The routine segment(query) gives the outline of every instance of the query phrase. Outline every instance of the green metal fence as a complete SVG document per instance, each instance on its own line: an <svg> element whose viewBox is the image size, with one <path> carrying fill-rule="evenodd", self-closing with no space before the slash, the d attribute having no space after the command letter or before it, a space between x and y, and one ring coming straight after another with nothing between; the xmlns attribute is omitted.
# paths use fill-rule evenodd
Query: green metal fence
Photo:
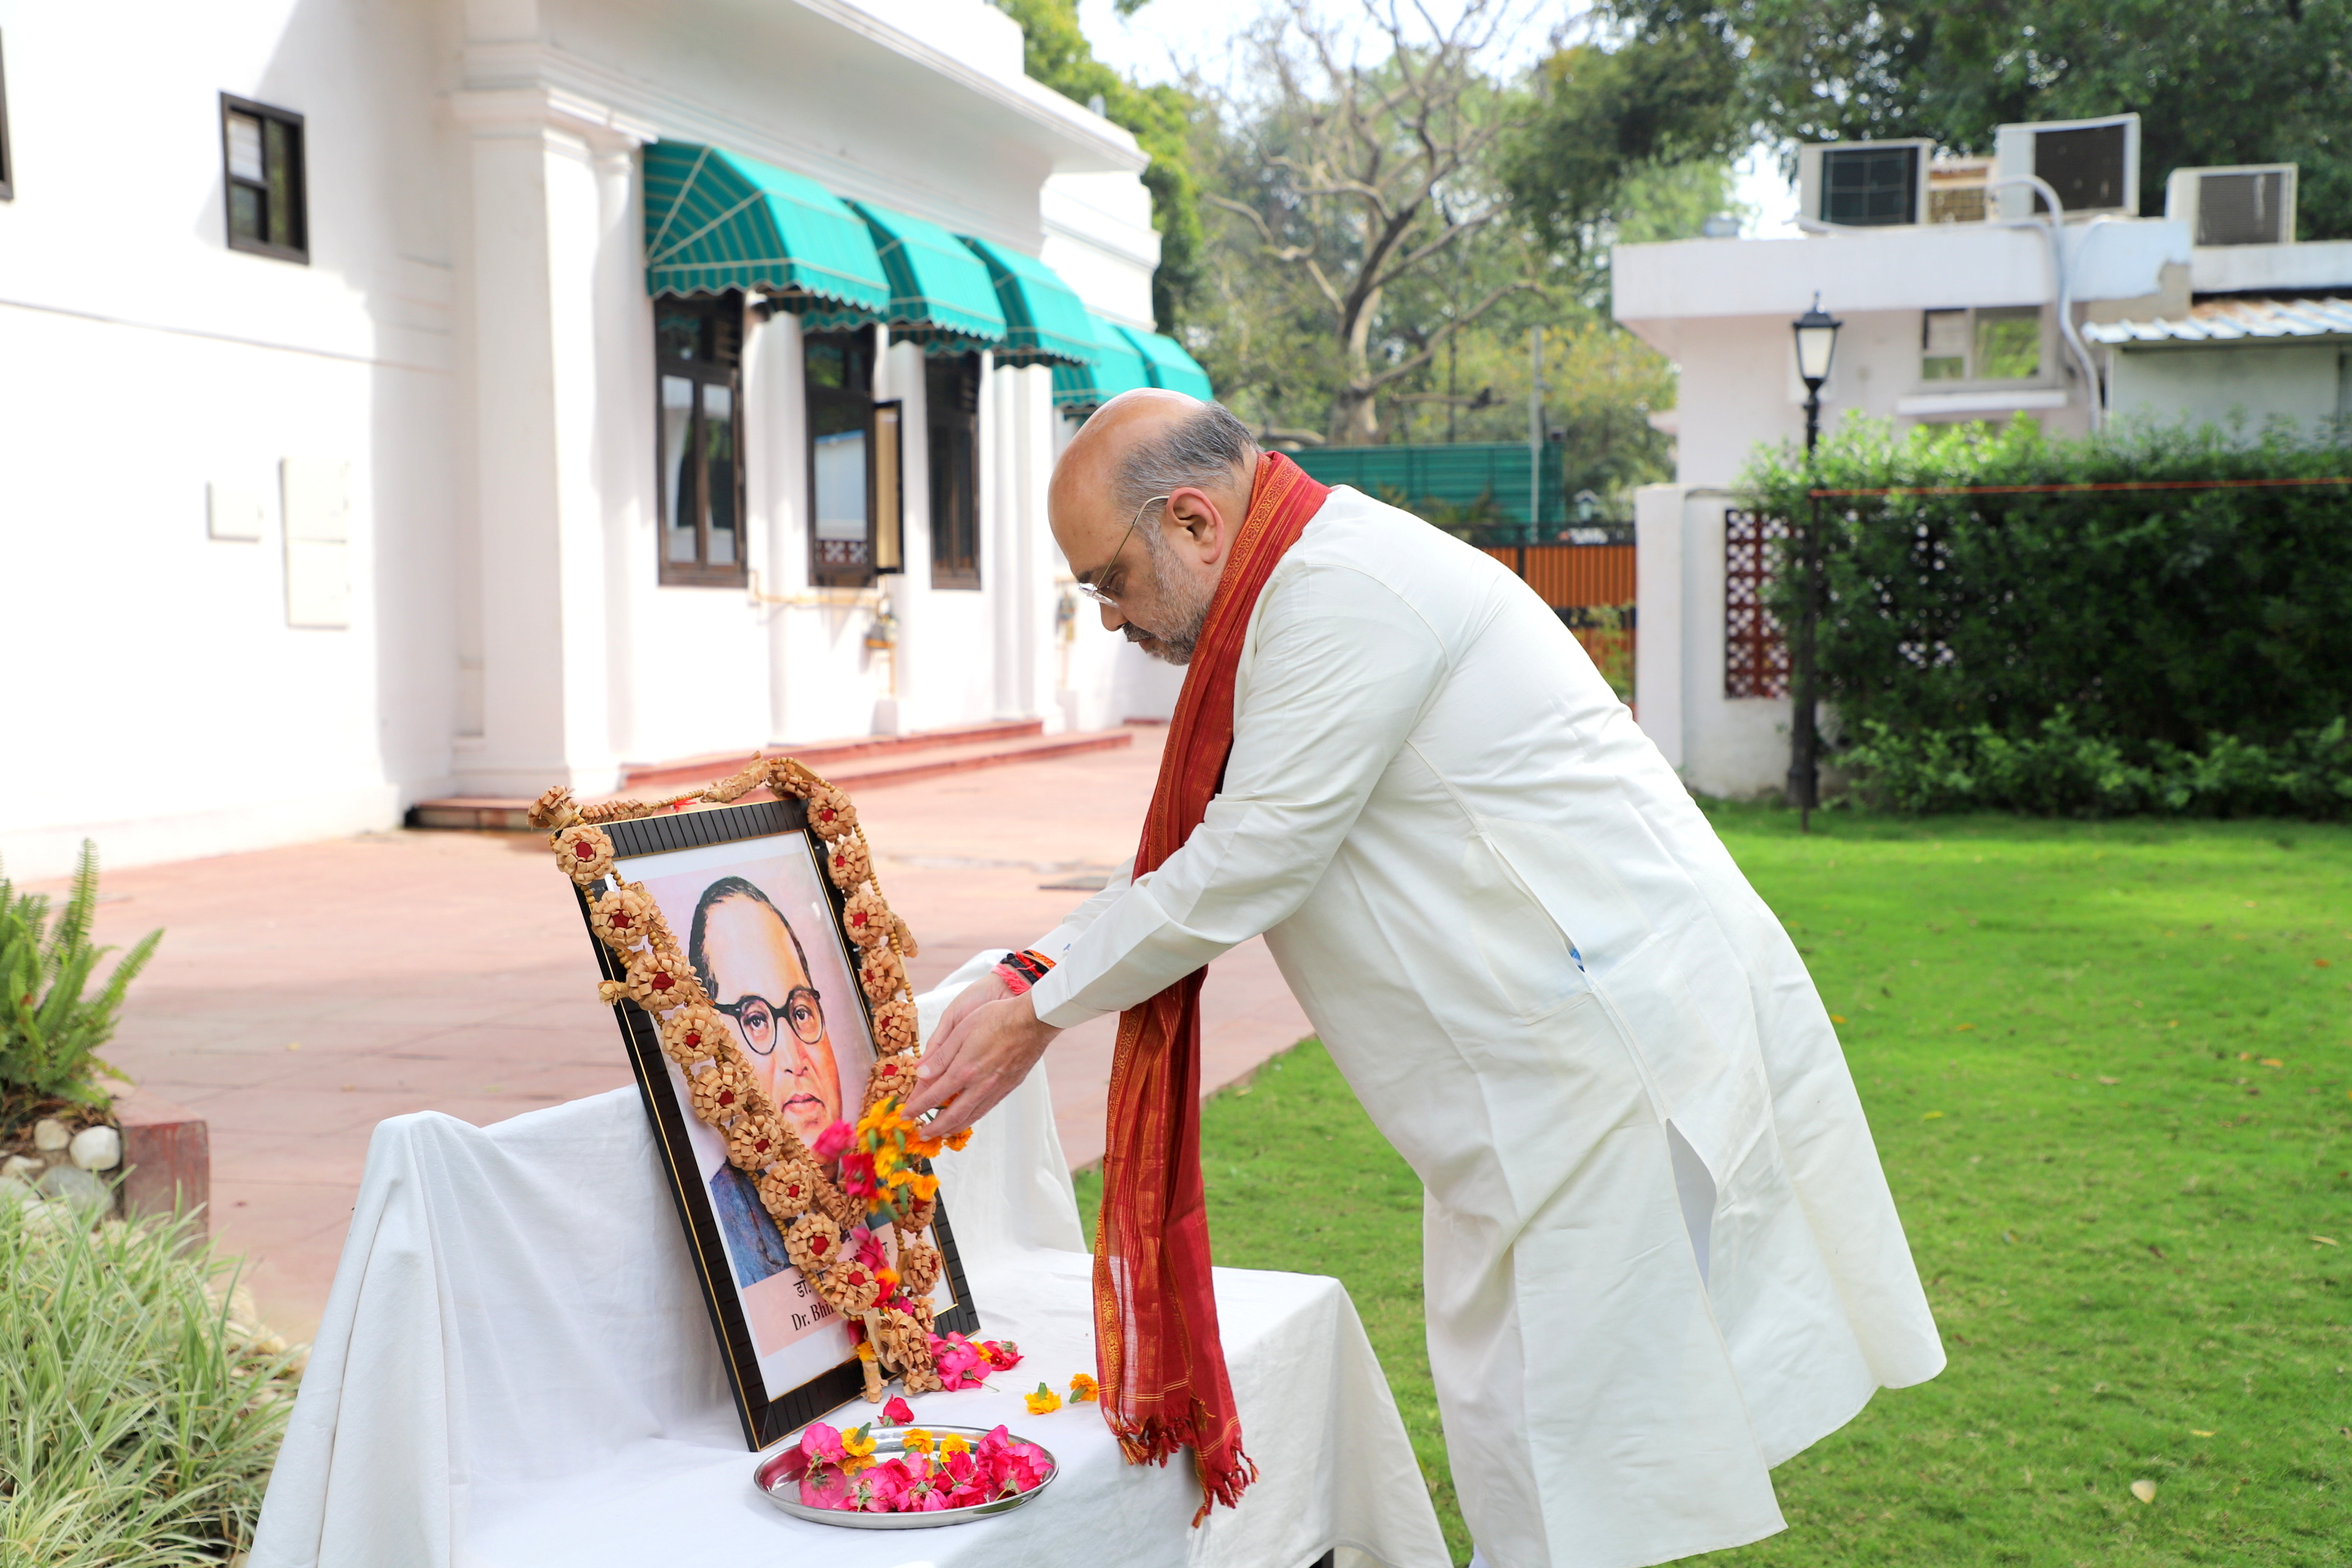
<svg viewBox="0 0 2352 1568"><path fill-rule="evenodd" d="M1415 510L1433 501L1468 510L1491 496L1496 521L1526 526L1529 521L1529 448L1525 443L1465 443L1308 448L1290 454L1307 473L1326 485L1345 485ZM1534 519L1541 534L1567 521L1559 446L1548 441L1540 447L1541 515Z"/></svg>

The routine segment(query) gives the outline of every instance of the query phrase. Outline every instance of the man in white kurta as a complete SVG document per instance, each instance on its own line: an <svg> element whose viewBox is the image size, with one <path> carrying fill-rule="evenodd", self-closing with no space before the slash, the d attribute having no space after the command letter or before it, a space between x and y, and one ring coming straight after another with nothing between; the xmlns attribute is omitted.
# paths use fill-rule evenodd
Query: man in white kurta
<svg viewBox="0 0 2352 1568"><path fill-rule="evenodd" d="M1554 613L1501 563L1400 510L1344 488L1333 490L1260 595L1238 671L1233 749L1222 788L1182 848L1140 882L1119 878L1038 946L1059 963L1024 999L1046 1032L1133 1005L1258 933L1370 1115L1423 1181L1427 1342L1458 1494L1483 1559L1496 1568L1633 1568L1751 1541L1783 1528L1767 1471L1851 1419L1877 1390L1931 1378L1945 1359L1848 1070L1805 965L1662 757Z"/></svg>

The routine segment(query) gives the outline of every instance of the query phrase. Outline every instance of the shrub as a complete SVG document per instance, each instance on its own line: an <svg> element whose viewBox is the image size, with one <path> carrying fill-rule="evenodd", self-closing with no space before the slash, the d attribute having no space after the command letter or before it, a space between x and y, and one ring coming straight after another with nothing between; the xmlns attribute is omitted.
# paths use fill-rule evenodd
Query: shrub
<svg viewBox="0 0 2352 1568"><path fill-rule="evenodd" d="M0 1561L64 1568L160 1568L222 1563L248 1544L290 1404L289 1357L259 1351L225 1307L232 1267L189 1237L187 1222L106 1223L95 1230L58 1218L61 1205L0 1203Z"/></svg>
<svg viewBox="0 0 2352 1568"><path fill-rule="evenodd" d="M61 1099L102 1110L108 1100L96 1082L98 1073L113 1071L96 1053L110 1038L126 989L152 955L163 932L151 932L121 959L95 994L85 994L99 961L114 949L93 947L88 938L99 887L95 846L85 840L66 903L51 921L51 901L47 895L16 893L10 880L0 875L0 1126L6 1125L9 1109Z"/></svg>
<svg viewBox="0 0 2352 1568"><path fill-rule="evenodd" d="M1817 654L1822 690L1850 733L1990 733L2022 740L2063 710L2078 733L2109 742L2127 766L2156 766L2158 745L2205 755L2237 742L2273 748L2324 729L2352 706L2352 485L2280 485L2272 488L1837 498L1822 502L1824 597ZM2216 428L2137 429L2082 441L2046 441L2030 423L1896 432L1883 423L1850 418L1819 447L1820 485L1832 489L2236 479L2315 479L2352 476L2352 446L2301 442L2278 428L2248 445ZM1802 458L1789 450L1759 458L1744 479L1753 505L1801 521L1811 513ZM1772 609L1789 625L1797 603L1786 571L1770 588Z"/></svg>
<svg viewBox="0 0 2352 1568"><path fill-rule="evenodd" d="M1857 780L1854 793L1875 805L1915 814L1990 808L2044 816L2100 816L2143 813L2198 816L2288 816L2326 819L2352 817L2352 742L2343 718L2271 747L2224 736L2201 754L2156 743L2146 763L2133 763L2114 741L2081 733L2063 708L2028 736L2005 735L1982 723L1963 731L1895 731L1880 721L1864 721L1865 739L1844 751L1838 760Z"/></svg>

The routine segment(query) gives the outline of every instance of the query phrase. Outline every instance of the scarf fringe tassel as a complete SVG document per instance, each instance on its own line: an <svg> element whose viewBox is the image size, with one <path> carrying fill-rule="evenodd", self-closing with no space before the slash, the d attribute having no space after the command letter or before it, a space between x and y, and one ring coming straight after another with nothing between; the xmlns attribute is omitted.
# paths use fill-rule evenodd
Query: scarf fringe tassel
<svg viewBox="0 0 2352 1568"><path fill-rule="evenodd" d="M1192 1520L1192 1528L1200 1528L1216 1504L1236 1509L1243 1491L1258 1479L1258 1467L1236 1446L1230 1468L1213 1473L1197 1435L1206 1414L1196 1400L1190 1415L1181 1421L1154 1416L1136 1427L1121 1424L1113 1429L1127 1463L1165 1466L1173 1456L1190 1447L1205 1499Z"/></svg>

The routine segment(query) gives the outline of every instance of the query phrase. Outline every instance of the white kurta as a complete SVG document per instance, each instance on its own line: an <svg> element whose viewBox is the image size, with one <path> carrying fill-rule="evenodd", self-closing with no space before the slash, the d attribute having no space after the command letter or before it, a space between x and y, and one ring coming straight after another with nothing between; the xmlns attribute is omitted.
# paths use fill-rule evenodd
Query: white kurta
<svg viewBox="0 0 2352 1568"><path fill-rule="evenodd" d="M1275 571L1256 606L1238 671L1234 748L1223 787L1184 847L1141 881L1117 880L1040 945L1061 963L1034 991L1040 1018L1061 1027L1133 1005L1259 932L1366 1110L1423 1181L1427 1340L1459 1498L1479 1548L1495 1568L1632 1568L1748 1542L1783 1528L1766 1471L1847 1422L1878 1388L1925 1381L1945 1364L1941 1347L1836 1037L1800 956L1667 765L1554 614L1500 563L1411 516L1340 488Z"/></svg>

